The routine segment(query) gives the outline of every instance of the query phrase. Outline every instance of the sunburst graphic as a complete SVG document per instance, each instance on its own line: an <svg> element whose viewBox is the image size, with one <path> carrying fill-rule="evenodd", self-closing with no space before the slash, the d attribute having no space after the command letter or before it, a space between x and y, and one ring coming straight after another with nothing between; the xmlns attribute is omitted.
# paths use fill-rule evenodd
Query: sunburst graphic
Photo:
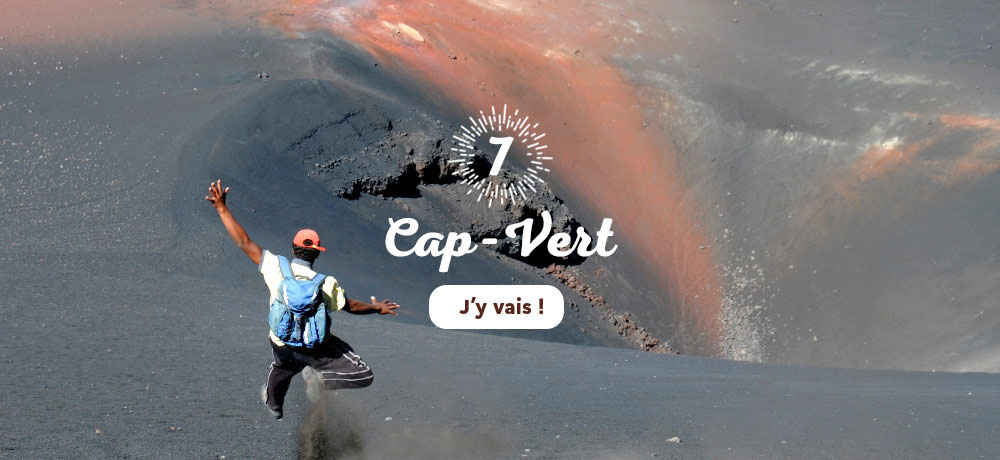
<svg viewBox="0 0 1000 460"><path fill-rule="evenodd" d="M458 163L459 168L455 173L461 177L460 183L469 186L467 195L475 196L477 202L484 202L490 208L496 200L501 206L508 202L526 201L530 194L537 193L537 187L545 182L541 176L552 171L546 166L554 159L543 140L547 134L539 130L539 123L530 121L529 116L521 116L516 108L511 115L505 103L499 114L495 106L491 106L489 115L481 110L478 115L469 117L470 125L463 125L453 136L454 142L449 163Z"/></svg>

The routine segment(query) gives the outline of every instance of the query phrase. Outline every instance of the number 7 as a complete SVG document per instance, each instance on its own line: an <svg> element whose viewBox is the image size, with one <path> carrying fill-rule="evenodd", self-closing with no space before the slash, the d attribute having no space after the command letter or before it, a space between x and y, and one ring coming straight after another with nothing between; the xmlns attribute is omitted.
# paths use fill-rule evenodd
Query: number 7
<svg viewBox="0 0 1000 460"><path fill-rule="evenodd" d="M491 137L489 141L492 144L501 146L490 171L489 176L495 176L499 174L502 164L513 141L513 137Z"/></svg>

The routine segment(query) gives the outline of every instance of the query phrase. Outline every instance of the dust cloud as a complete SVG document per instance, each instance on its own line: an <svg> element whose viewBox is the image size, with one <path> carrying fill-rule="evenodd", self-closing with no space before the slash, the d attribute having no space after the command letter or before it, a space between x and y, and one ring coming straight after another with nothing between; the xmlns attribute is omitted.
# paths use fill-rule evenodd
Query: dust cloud
<svg viewBox="0 0 1000 460"><path fill-rule="evenodd" d="M370 430L364 420L352 409L331 394L326 396L313 405L298 432L298 460L370 460L392 458L404 458L416 460L424 460L474 458L491 458L509 450L510 444L499 436L486 430L418 429L403 428L399 430Z"/></svg>

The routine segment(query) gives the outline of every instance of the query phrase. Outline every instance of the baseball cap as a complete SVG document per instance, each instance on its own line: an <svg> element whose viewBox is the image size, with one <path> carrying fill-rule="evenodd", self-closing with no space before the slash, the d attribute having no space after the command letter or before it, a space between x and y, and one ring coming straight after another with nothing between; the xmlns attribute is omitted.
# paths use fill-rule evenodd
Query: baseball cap
<svg viewBox="0 0 1000 460"><path fill-rule="evenodd" d="M293 244L296 246L315 249L321 251L325 251L325 248L321 247L319 235L313 230L309 229L303 229L297 232L293 240Z"/></svg>

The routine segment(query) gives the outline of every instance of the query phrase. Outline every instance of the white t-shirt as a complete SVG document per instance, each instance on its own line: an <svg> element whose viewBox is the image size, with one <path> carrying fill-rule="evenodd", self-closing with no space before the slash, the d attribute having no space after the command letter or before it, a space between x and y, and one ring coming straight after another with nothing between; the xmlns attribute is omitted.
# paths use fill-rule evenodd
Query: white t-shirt
<svg viewBox="0 0 1000 460"><path fill-rule="evenodd" d="M283 277L280 268L278 257L269 251L264 249L259 267L260 271L269 290L270 296L269 303L274 301L278 287ZM324 302L331 312L343 309L346 305L346 298L343 290L335 278L328 275L323 282L321 289ZM298 261L290 260L290 269L295 277L301 279L311 279L318 274L308 266ZM279 345L285 345L271 331L270 336L272 341Z"/></svg>

